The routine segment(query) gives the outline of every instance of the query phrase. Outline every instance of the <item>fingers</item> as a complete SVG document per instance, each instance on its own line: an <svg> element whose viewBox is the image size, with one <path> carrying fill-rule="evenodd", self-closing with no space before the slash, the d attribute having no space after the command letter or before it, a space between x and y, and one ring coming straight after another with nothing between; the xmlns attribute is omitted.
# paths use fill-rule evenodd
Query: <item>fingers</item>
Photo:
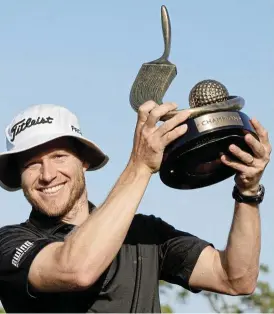
<svg viewBox="0 0 274 314"><path fill-rule="evenodd" d="M146 125L151 128L154 127L155 127L156 123L160 120L160 118L170 111L174 110L179 106L175 103L169 102L171 103L167 103L160 105L155 106L150 112L148 117L147 120Z"/></svg>
<svg viewBox="0 0 274 314"><path fill-rule="evenodd" d="M259 137L260 141L264 144L267 144L269 142L268 135L267 131L264 128L259 122L257 119L253 118L252 120L251 118L251 122L255 130L255 131Z"/></svg>
<svg viewBox="0 0 274 314"><path fill-rule="evenodd" d="M239 160L234 160L229 157L230 156L224 155L221 157L221 161L228 166L240 172L248 174L255 172L261 172L265 167L269 159L269 155L266 151L265 146L250 134L248 134L244 137L246 142L252 150L254 156L241 149L237 146L233 144L229 146L229 151Z"/></svg>
<svg viewBox="0 0 274 314"><path fill-rule="evenodd" d="M254 157L250 154L242 150L237 146L233 144L229 146L229 148L230 152L235 156L242 162L247 165L250 166L254 165Z"/></svg>
<svg viewBox="0 0 274 314"><path fill-rule="evenodd" d="M162 137L162 141L164 145L165 146L166 146L179 137L186 133L188 126L185 124L184 124L177 127L173 130L169 132L168 132Z"/></svg>
<svg viewBox="0 0 274 314"><path fill-rule="evenodd" d="M265 150L264 145L253 136L251 134L247 134L245 137L245 141L251 149L254 155L255 156L259 158L260 158L264 157L265 153Z"/></svg>
<svg viewBox="0 0 274 314"><path fill-rule="evenodd" d="M259 141L251 134L247 134L245 137L245 141L250 148L252 152L248 153L244 151L237 146L233 144L229 146L229 151L239 160L235 160L226 155L221 156L221 160L224 164L233 169L237 172L235 177L235 181L237 185L241 187L245 192L252 193L257 189L262 176L265 169L270 159L271 148L267 132L260 124L256 119L252 119L251 122L257 135L258 135Z"/></svg>
<svg viewBox="0 0 274 314"><path fill-rule="evenodd" d="M251 122L258 136L260 141L264 146L266 151L270 154L272 149L270 144L269 139L268 133L265 128L261 125L257 119L253 118L252 120L251 118Z"/></svg>
<svg viewBox="0 0 274 314"><path fill-rule="evenodd" d="M172 130L180 124L181 124L189 118L190 114L191 113L187 110L183 110L179 112L176 115L168 120L159 127L155 133L158 133L159 136L162 136L168 132Z"/></svg>
<svg viewBox="0 0 274 314"><path fill-rule="evenodd" d="M248 170L248 166L240 162L233 160L229 157L226 155L222 155L221 157L221 161L226 165L234 169L239 172L244 173L246 173Z"/></svg>
<svg viewBox="0 0 274 314"><path fill-rule="evenodd" d="M153 101L147 101L139 107L138 112L138 118L139 122L146 122L149 115L151 111L152 110L159 105Z"/></svg>

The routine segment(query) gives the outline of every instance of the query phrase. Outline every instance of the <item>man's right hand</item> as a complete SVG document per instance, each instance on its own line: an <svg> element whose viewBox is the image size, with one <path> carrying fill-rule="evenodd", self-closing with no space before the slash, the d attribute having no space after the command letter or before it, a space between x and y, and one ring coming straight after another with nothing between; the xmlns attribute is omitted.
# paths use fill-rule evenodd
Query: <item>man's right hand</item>
<svg viewBox="0 0 274 314"><path fill-rule="evenodd" d="M177 108L177 104L173 103L165 103L161 105L156 104L154 101L148 101L139 107L138 116L134 139L134 144L130 160L138 166L146 166L151 173L155 173L159 170L162 160L165 147L179 137L186 133L187 129L187 125L182 123L188 118L190 113L186 110L180 111L175 116L158 126L157 125L161 118L163 116L169 112L174 110Z"/></svg>

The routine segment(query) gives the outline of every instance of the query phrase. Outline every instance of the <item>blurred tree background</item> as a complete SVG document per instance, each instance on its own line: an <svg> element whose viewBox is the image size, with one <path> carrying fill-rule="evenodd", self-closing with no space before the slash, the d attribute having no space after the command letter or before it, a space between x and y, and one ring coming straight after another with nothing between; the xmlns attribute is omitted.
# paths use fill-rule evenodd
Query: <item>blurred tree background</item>
<svg viewBox="0 0 274 314"><path fill-rule="evenodd" d="M268 281L258 280L257 286L255 291L252 295L248 296L243 296L235 297L235 303L231 303L227 301L226 296L214 293L203 291L200 294L207 299L211 308L213 312L218 313L251 313L249 312L258 313L274 313L274 291ZM170 301L161 305L163 313L174 313L174 306L175 301L177 306L185 303L190 295L190 292L182 288L181 287L179 291L175 290L173 285L163 281L160 281L160 294L161 300L165 295L165 299ZM260 270L261 274L266 275L270 272L268 265L260 264Z"/></svg>

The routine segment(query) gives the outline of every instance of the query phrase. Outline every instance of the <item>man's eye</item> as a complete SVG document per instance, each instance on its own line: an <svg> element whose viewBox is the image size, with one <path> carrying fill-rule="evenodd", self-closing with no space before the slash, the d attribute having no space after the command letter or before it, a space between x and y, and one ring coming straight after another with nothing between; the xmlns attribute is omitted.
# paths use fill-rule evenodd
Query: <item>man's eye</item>
<svg viewBox="0 0 274 314"><path fill-rule="evenodd" d="M32 161L34 162L31 162L25 165L24 166L25 169L32 167L33 167L39 164L37 161Z"/></svg>
<svg viewBox="0 0 274 314"><path fill-rule="evenodd" d="M59 159L65 159L63 158L68 157L64 154L59 154L54 156L56 157L54 158Z"/></svg>

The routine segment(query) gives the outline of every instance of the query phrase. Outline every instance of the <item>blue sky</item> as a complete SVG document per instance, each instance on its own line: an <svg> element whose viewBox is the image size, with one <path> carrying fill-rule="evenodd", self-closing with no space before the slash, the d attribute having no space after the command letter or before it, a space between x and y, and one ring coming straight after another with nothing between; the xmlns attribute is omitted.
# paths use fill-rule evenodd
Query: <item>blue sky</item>
<svg viewBox="0 0 274 314"><path fill-rule="evenodd" d="M270 0L259 1L175 0L171 1L145 0L133 1L51 0L45 1L11 0L0 2L0 100L1 106L0 125L2 129L1 150L5 150L4 128L18 112L32 104L41 103L53 103L65 106L78 115L84 135L98 143L110 157L110 161L104 169L86 175L90 200L98 204L102 202L126 165L131 151L136 115L129 105L128 97L131 86L142 63L158 58L163 50L160 15L161 4L167 5L172 25L172 43L170 59L177 67L178 73L164 99L177 102L180 108L188 108L188 92L198 81L209 78L215 79L225 84L231 95L240 95L247 101L243 111L251 117L255 116L268 129L273 146L273 127L274 39L274 2ZM174 190L163 185L157 174L152 179L137 212L159 216L176 227L194 234L213 243L220 250L225 247L233 212L231 193L234 183L232 178L211 187L190 191ZM262 245L261 262L269 264L273 272L269 277L273 283L274 277L274 264L273 255L274 241L273 224L274 218L273 163L269 163L262 181L266 187L265 200L261 206L262 228ZM30 208L20 191L11 193L0 189L1 207L1 225L21 222L27 218ZM202 297L193 295L185 305L175 305L179 312L211 312L210 307Z"/></svg>

